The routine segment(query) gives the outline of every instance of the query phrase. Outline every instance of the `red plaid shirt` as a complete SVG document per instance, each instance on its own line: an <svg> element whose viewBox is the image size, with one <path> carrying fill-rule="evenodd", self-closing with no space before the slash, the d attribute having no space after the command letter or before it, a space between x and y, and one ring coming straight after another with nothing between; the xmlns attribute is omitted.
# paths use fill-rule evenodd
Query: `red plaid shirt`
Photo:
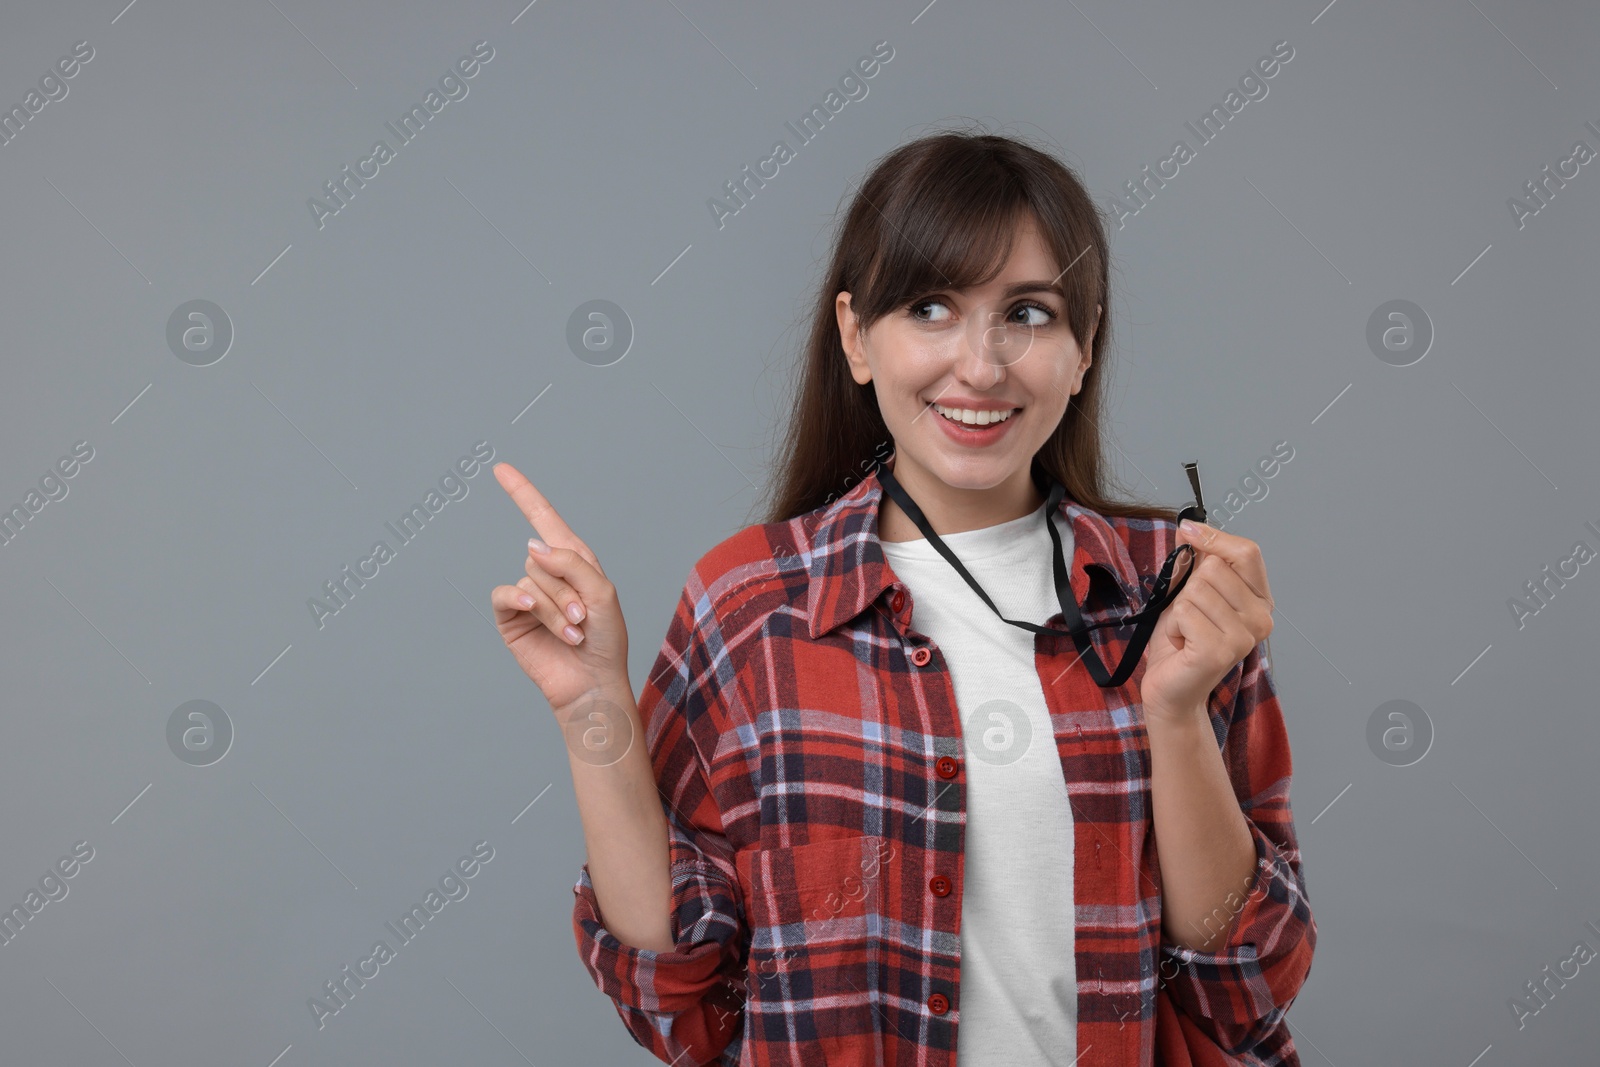
<svg viewBox="0 0 1600 1067"><path fill-rule="evenodd" d="M669 822L674 950L657 952L624 945L604 927L585 864L576 883L573 926L581 959L639 1044L671 1064L953 1067L961 1008L960 943L965 807L963 732L950 674L939 649L911 628L912 595L887 565L877 534L882 487L875 472L834 503L789 521L748 527L707 552L690 574L639 706ZM1232 929L1214 953L1192 952L1163 938L1159 860L1152 819L1149 745L1140 700L1141 663L1123 686L1104 690L1092 680L1058 612L1045 624L1063 635L1035 635L1035 661L1052 722L1073 818L1078 1067L1185 1066L1182 1034L1208 1037L1225 1051L1195 1056L1194 1064L1296 1065L1300 1063L1284 1017L1308 974L1316 938L1289 802L1291 759L1285 725L1261 645L1234 667L1209 696L1209 716L1257 850L1253 886L1215 914ZM1136 611L1175 541L1171 522L1101 516L1067 496L1061 505L1075 536L1069 583L1086 622ZM1103 663L1117 664L1131 629L1108 627L1090 632Z"/></svg>

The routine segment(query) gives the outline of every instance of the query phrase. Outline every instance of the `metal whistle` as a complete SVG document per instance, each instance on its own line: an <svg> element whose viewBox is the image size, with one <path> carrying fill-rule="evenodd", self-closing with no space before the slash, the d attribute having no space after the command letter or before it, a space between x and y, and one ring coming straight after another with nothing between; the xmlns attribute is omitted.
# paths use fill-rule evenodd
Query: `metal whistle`
<svg viewBox="0 0 1600 1067"><path fill-rule="evenodd" d="M1178 512L1178 517L1180 521L1186 518L1196 522L1206 523L1206 509L1204 505L1197 461L1183 463L1184 469L1192 488L1195 503L1186 506Z"/></svg>

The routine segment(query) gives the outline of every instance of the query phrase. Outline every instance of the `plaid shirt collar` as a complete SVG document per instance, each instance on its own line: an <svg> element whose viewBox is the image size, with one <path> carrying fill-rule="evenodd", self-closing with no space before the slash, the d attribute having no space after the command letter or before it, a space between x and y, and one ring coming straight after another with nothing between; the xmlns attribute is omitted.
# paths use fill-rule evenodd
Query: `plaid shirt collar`
<svg viewBox="0 0 1600 1067"><path fill-rule="evenodd" d="M810 636L813 641L855 618L894 583L894 575L885 558L878 535L879 510L884 490L876 468L861 482L822 511L812 538L807 615ZM1058 509L1071 524L1074 544L1068 579L1083 617L1095 617L1111 603L1110 594L1116 590L1130 608L1143 604L1141 579L1124 543L1104 516L1076 502L1068 493ZM1092 588L1096 596L1093 603L1086 599ZM893 469L894 453L884 463Z"/></svg>

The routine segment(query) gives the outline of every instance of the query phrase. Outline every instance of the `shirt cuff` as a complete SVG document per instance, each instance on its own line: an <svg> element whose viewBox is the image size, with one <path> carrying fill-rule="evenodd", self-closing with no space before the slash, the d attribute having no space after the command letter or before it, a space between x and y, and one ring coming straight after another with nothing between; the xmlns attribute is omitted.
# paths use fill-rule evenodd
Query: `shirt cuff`
<svg viewBox="0 0 1600 1067"><path fill-rule="evenodd" d="M1315 926L1304 891L1297 853L1292 857L1280 851L1272 840L1251 820L1250 827L1256 851L1254 878L1242 898L1233 897L1215 914L1228 915L1231 924L1224 942L1213 951L1197 951L1162 938L1160 980L1169 987L1174 1001L1227 1049L1247 1049L1270 1033L1290 1007L1308 971L1315 942Z"/></svg>
<svg viewBox="0 0 1600 1067"><path fill-rule="evenodd" d="M604 926L586 863L574 888L573 926L580 957L600 990L620 1005L646 1013L677 1014L702 1004L712 986L725 983L717 977L736 926L729 921L732 898L720 881L706 878L702 872L681 868L674 871L672 930L675 948L663 952L624 944Z"/></svg>

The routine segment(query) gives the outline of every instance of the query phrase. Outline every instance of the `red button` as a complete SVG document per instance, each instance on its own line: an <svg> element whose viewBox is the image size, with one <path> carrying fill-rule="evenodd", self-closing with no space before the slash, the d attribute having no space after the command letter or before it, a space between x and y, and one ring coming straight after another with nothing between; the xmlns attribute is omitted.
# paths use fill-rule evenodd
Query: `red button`
<svg viewBox="0 0 1600 1067"><path fill-rule="evenodd" d="M932 878L929 883L929 888L934 895L940 897L945 897L950 893L952 888L950 880L946 876L939 875Z"/></svg>
<svg viewBox="0 0 1600 1067"><path fill-rule="evenodd" d="M954 777L958 770L958 761L948 756L942 756L937 759L935 766L936 772L940 777L948 779Z"/></svg>
<svg viewBox="0 0 1600 1067"><path fill-rule="evenodd" d="M895 591L891 598L890 605L893 612L897 615L901 612L904 606L905 600L904 594L899 591Z"/></svg>
<svg viewBox="0 0 1600 1067"><path fill-rule="evenodd" d="M928 1000L928 1007L934 1014L941 1015L945 1014L948 1010L949 1006L948 1000L943 994L935 993Z"/></svg>
<svg viewBox="0 0 1600 1067"><path fill-rule="evenodd" d="M919 667L927 664L931 658L931 653L927 647L918 647L913 652L911 656L912 662Z"/></svg>

